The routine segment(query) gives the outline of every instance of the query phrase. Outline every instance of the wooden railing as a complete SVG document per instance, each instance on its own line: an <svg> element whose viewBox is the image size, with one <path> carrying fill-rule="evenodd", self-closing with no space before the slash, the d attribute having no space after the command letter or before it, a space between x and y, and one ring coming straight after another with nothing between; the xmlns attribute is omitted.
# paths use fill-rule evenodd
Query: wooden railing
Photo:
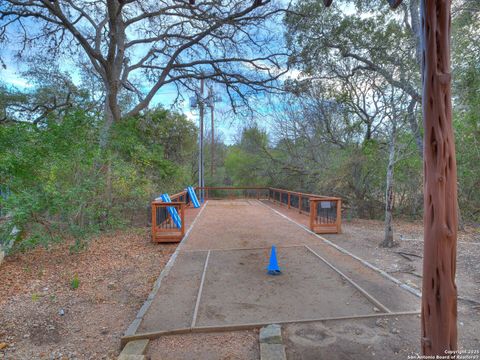
<svg viewBox="0 0 480 360"><path fill-rule="evenodd" d="M160 200L156 200L152 202L152 241L157 242L180 242L185 233L185 203L181 202L164 202ZM168 209L176 209L181 222L180 228L174 221Z"/></svg>
<svg viewBox="0 0 480 360"><path fill-rule="evenodd" d="M186 190L185 190L170 196L171 201L174 202L181 202L188 206L190 205L190 199Z"/></svg>
<svg viewBox="0 0 480 360"><path fill-rule="evenodd" d="M341 198L324 196L306 193L291 191L275 188L269 188L269 199L276 203L289 209L293 208L298 209L299 213L310 214L310 220L309 225L310 229L316 233L341 233Z"/></svg>
<svg viewBox="0 0 480 360"><path fill-rule="evenodd" d="M164 202L161 200L155 200L151 203L152 225L152 241L157 242L180 242L185 233L185 208L191 205L190 199L187 191L182 191L171 196L170 198L171 202ZM175 224L169 211L167 210L170 208L176 210L179 216L182 225L179 227Z"/></svg>
<svg viewBox="0 0 480 360"><path fill-rule="evenodd" d="M205 195L205 199L237 199L241 198L262 199L268 199L268 187L197 187L196 191L203 190Z"/></svg>
<svg viewBox="0 0 480 360"><path fill-rule="evenodd" d="M310 197L310 229L316 233L341 233L341 198L327 197L318 198Z"/></svg>
<svg viewBox="0 0 480 360"><path fill-rule="evenodd" d="M309 226L312 231L316 233L341 233L341 199L337 197L330 197L275 188L265 187L196 187L195 190L198 198L202 189L206 200L212 199L237 199L241 198L263 200L269 200L279 205L284 206L289 209L298 209L299 214L309 214ZM187 191L183 191L170 196L171 202L164 202L160 200L156 200L152 202L152 240L156 242L177 242L181 240L185 233L185 209L190 206L191 202ZM169 207L175 208L177 211L181 220L181 228L177 227L168 210Z"/></svg>

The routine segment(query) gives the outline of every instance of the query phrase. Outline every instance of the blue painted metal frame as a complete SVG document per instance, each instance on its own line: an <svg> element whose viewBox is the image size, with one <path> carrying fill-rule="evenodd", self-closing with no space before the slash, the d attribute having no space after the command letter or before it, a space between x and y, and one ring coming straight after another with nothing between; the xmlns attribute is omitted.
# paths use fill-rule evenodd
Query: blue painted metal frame
<svg viewBox="0 0 480 360"><path fill-rule="evenodd" d="M172 206L167 206L167 209L174 222L177 227L177 228L181 229L182 223L181 224L181 219L176 208ZM168 194L167 195L166 193L161 195L161 200L167 203L171 202L171 200Z"/></svg>
<svg viewBox="0 0 480 360"><path fill-rule="evenodd" d="M200 206L199 201L193 188L194 187L187 187L187 191L194 206L194 208L199 208Z"/></svg>

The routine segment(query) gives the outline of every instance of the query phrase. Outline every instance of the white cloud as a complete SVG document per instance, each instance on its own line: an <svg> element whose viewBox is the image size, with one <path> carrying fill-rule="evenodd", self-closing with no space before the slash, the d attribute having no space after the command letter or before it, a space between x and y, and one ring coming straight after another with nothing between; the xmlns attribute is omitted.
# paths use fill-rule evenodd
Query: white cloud
<svg viewBox="0 0 480 360"><path fill-rule="evenodd" d="M12 85L16 87L25 88L30 88L34 86L26 80L24 79L9 67L7 67L7 69L1 71L1 77L4 83L8 85Z"/></svg>

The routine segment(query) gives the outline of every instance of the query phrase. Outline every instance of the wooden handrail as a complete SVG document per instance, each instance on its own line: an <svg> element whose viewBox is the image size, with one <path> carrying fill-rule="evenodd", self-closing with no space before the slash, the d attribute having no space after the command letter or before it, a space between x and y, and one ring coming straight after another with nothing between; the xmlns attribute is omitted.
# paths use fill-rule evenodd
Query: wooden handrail
<svg viewBox="0 0 480 360"><path fill-rule="evenodd" d="M207 186L205 187L195 187L195 189L200 190L207 190L205 189L214 190L267 190L270 188L268 187L256 187L252 186L248 187L236 187L232 186L224 187L219 187L213 186L215 187Z"/></svg>
<svg viewBox="0 0 480 360"><path fill-rule="evenodd" d="M174 194L170 197L172 201L177 198L178 198L187 194L187 191L185 190L180 192L179 192L175 194Z"/></svg>
<svg viewBox="0 0 480 360"><path fill-rule="evenodd" d="M279 192L288 193L297 195L301 195L303 197L316 198L320 198L341 199L337 197L326 196L314 194L300 192L287 190L278 188L269 187L268 189L271 190Z"/></svg>
<svg viewBox="0 0 480 360"><path fill-rule="evenodd" d="M341 233L341 198L337 197L325 196L286 190L277 188L269 188L269 199L272 191L273 202L285 206L289 209L293 208L297 208L300 213L307 213L310 217L309 226L311 230L317 233ZM336 209L334 215L330 214L333 217L327 217L327 219L321 216L317 216L317 208L319 202L335 202ZM293 196L299 197L297 201L292 201ZM334 222L330 221L334 218ZM306 198L308 202L305 201Z"/></svg>
<svg viewBox="0 0 480 360"><path fill-rule="evenodd" d="M209 195L215 195L214 191L220 191L218 198L231 197L252 197L251 191L253 191L253 197L259 199L268 199L287 207L288 209L295 208L302 214L309 214L310 218L310 229L315 232L320 233L341 233L341 208L342 200L338 197L326 196L263 186L210 186L200 187L196 186L195 191L203 190L206 199L212 198ZM190 205L187 201L188 192L184 190L171 196L171 202L165 202L159 199L152 201L152 236L155 241L176 240L180 241L184 234L184 208ZM169 233L155 225L157 206L172 206L177 208L181 214L182 225L182 229L169 229ZM321 210L318 207L319 202L328 202L328 201L336 203L331 207L335 207L334 213L325 209ZM229 193L227 191L249 191L251 192ZM227 194L221 192L226 190ZM178 201L183 197L183 201Z"/></svg>
<svg viewBox="0 0 480 360"><path fill-rule="evenodd" d="M181 205L185 205L185 203L183 202L165 202L161 200L154 200L153 202L152 200L152 205L154 205L165 204L169 206L173 206L177 205L177 206Z"/></svg>

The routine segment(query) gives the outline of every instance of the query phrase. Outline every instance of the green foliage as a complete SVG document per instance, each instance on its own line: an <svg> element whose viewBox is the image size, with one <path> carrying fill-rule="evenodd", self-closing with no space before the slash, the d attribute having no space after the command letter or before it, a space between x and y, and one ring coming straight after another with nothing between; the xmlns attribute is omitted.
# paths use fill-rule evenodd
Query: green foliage
<svg viewBox="0 0 480 360"><path fill-rule="evenodd" d="M185 117L162 109L158 109L142 116L124 120L116 125L113 130L112 145L115 153L123 161L132 167L128 169L119 169L132 177L138 176L144 179L152 179L165 184L162 191L177 191L192 181L191 176L191 165L196 148L197 127ZM125 191L128 187L128 180L124 178L126 182L115 184ZM141 172L135 175L137 171Z"/></svg>
<svg viewBox="0 0 480 360"><path fill-rule="evenodd" d="M269 181L268 176L268 161L266 149L268 141L266 133L255 127L243 129L241 140L238 145L232 146L227 150L227 154L225 160L225 165L226 175L234 186L260 186L267 185Z"/></svg>
<svg viewBox="0 0 480 360"><path fill-rule="evenodd" d="M196 135L196 127L184 117L161 109L155 110L135 119L127 119L115 125L113 129L109 148L102 151L99 146L98 136L101 119L95 114L87 113L77 108L72 108L63 115L50 115L39 127L28 123L9 122L0 127L0 183L11 192L7 200L2 200L2 207L10 216L9 221L4 222L2 231L7 232L13 225L22 230L23 239L16 244L16 250L24 250L40 245L46 246L53 241L59 241L66 238L74 238L76 243L69 249L73 252L82 251L86 240L90 234L135 222L146 223L146 209L152 197L162 191L175 191L191 181L190 171ZM108 201L105 196L107 177L111 178L112 190L112 202ZM110 172L106 171L105 164L110 164Z"/></svg>
<svg viewBox="0 0 480 360"><path fill-rule="evenodd" d="M75 274L70 283L70 286L72 290L74 290L78 289L79 285L80 285L80 281L77 274Z"/></svg>
<svg viewBox="0 0 480 360"><path fill-rule="evenodd" d="M480 49L480 32L478 31L480 22L480 3L473 1L467 1L469 11L462 12L453 19L453 33L454 97L454 125L456 140L459 203L463 219L480 221L480 174L480 62L478 56Z"/></svg>

